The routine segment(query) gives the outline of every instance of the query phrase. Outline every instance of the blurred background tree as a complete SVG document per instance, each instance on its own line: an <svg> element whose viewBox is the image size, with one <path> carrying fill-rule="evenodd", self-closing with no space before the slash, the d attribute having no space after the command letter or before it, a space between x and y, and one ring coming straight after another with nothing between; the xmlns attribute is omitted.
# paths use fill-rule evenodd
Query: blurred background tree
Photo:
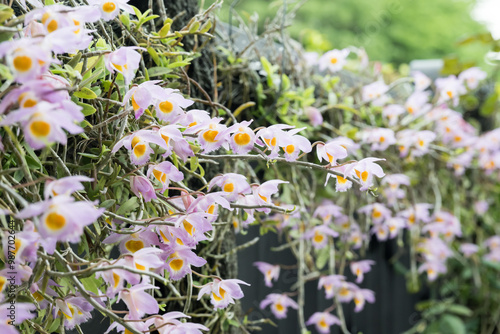
<svg viewBox="0 0 500 334"><path fill-rule="evenodd" d="M472 18L471 13L477 0L312 0L308 0L302 5L288 30L292 37L301 41L308 51L322 52L334 48L343 48L351 45L364 47L371 59L398 64L406 63L414 59L442 58L446 56L457 56L463 60L481 64L484 54L489 50L489 46L476 43L464 45L457 50L457 42L474 34L487 32L486 27ZM259 26L262 30L266 19L274 17L284 1L256 0L225 0L220 15L221 19L227 22L230 7L232 3L238 14L247 19L256 12L259 16ZM301 1L287 0L290 9ZM206 0L202 6L206 7L214 1Z"/></svg>

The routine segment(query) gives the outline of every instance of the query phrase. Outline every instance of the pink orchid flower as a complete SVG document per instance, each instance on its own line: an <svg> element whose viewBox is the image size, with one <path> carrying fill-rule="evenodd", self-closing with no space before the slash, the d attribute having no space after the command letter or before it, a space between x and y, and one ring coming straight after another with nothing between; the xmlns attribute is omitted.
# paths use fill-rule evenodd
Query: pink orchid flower
<svg viewBox="0 0 500 334"><path fill-rule="evenodd" d="M179 92L179 90L168 88L164 88L156 97L155 109L156 111L156 117L160 120L171 123L175 122L180 117L184 114L184 109L189 107L194 104L194 101L184 98Z"/></svg>
<svg viewBox="0 0 500 334"><path fill-rule="evenodd" d="M345 281L345 276L341 275L330 275L328 276L323 276L319 279L318 284L318 289L324 288L325 290L325 298L328 299L333 298L335 293L342 285Z"/></svg>
<svg viewBox="0 0 500 334"><path fill-rule="evenodd" d="M366 273L370 271L371 270L371 266L375 264L375 261L369 260L362 260L355 262L351 262L350 267L351 272L357 277L356 279L356 283L359 283L358 284L362 282L364 278L364 273Z"/></svg>
<svg viewBox="0 0 500 334"><path fill-rule="evenodd" d="M361 311L363 309L366 302L367 300L370 304L375 302L375 295L373 291L368 289L357 289L353 294L353 299L355 304L355 308L354 310L356 313Z"/></svg>
<svg viewBox="0 0 500 334"><path fill-rule="evenodd" d="M327 69L332 73L340 71L345 65L347 62L347 58L350 52L348 49L344 49L340 50L335 49L327 52L320 57L318 61L320 71Z"/></svg>
<svg viewBox="0 0 500 334"><path fill-rule="evenodd" d="M406 109L402 106L397 104L392 104L384 107L382 113L383 117L385 117L389 122L389 126L394 126L396 125L398 121L398 117L404 113Z"/></svg>
<svg viewBox="0 0 500 334"><path fill-rule="evenodd" d="M131 320L139 320L146 314L156 314L159 312L159 308L158 303L154 297L149 293L144 290L156 289L160 288L147 283L140 283L142 284L135 285L130 288L121 290L119 293L119 296L117 302L121 300L125 303L129 311L129 316Z"/></svg>
<svg viewBox="0 0 500 334"><path fill-rule="evenodd" d="M330 334L330 327L333 325L341 325L341 321L335 316L329 313L325 312L316 312L307 320L306 325L315 325L318 332L322 334Z"/></svg>
<svg viewBox="0 0 500 334"><path fill-rule="evenodd" d="M171 254L167 263L166 268L170 275L170 279L174 280L178 280L182 278L191 272L191 265L198 267L205 265L207 261L204 259L198 256L188 247L176 244L172 244Z"/></svg>
<svg viewBox="0 0 500 334"><path fill-rule="evenodd" d="M84 227L94 222L104 212L104 208L98 209L94 206L98 203L88 202L75 202L74 198L64 195L60 195L51 199L31 204L19 212L16 217L20 219L25 219L31 217L38 217L38 222L36 225L38 232L42 237L41 244L49 254L53 253L57 241L78 243L83 232Z"/></svg>
<svg viewBox="0 0 500 334"><path fill-rule="evenodd" d="M359 162L346 165L344 172L344 178L347 176L354 176L358 178L361 184L360 190L363 191L367 190L374 185L373 180L374 176L381 178L385 176L385 174L382 169L379 165L374 162L379 161L385 161L385 159L374 158L370 158L361 159Z"/></svg>
<svg viewBox="0 0 500 334"><path fill-rule="evenodd" d="M144 82L137 86L132 87L125 95L123 99L126 108L129 104L129 100L133 108L136 119L140 118L146 109L151 105L157 103L157 96L163 93L163 89L155 84L161 82L159 79L154 81L148 81ZM123 70L126 65L122 65L110 64L118 70Z"/></svg>
<svg viewBox="0 0 500 334"><path fill-rule="evenodd" d="M151 148L150 143L155 144L162 148L167 149L165 141L158 132L151 130L140 130L124 137L117 142L112 149L111 153L116 153L122 146L129 150L131 162L136 165L141 165L145 164L149 161L151 153L153 153L153 149Z"/></svg>
<svg viewBox="0 0 500 334"><path fill-rule="evenodd" d="M239 123L233 125L226 130L227 133L232 134L229 141L229 144L234 153L239 154L245 154L251 151L254 147L256 139L256 135L254 133L249 127L253 120L251 121L243 121Z"/></svg>
<svg viewBox="0 0 500 334"><path fill-rule="evenodd" d="M247 194L251 192L251 188L247 181L246 177L242 175L234 173L228 173L214 177L209 183L208 188L209 192L214 186L219 186L222 190L221 195L227 199L228 201L233 202L237 200L240 194Z"/></svg>
<svg viewBox="0 0 500 334"><path fill-rule="evenodd" d="M472 90L477 88L479 84L480 81L486 79L487 75L487 73L481 70L477 67L471 67L464 71L459 74L458 79L460 80L467 85L468 88Z"/></svg>
<svg viewBox="0 0 500 334"><path fill-rule="evenodd" d="M310 106L306 108L305 113L309 120L312 126L315 127L320 126L323 122L323 118L321 112L317 108Z"/></svg>
<svg viewBox="0 0 500 334"><path fill-rule="evenodd" d="M229 148L227 139L226 126L219 123L224 119L220 118L213 118L209 123L204 125L202 129L198 135L198 141L204 153L208 153L219 149L222 145L225 149Z"/></svg>
<svg viewBox="0 0 500 334"><path fill-rule="evenodd" d="M41 101L31 108L20 109L14 112L9 113L0 123L0 125L11 125L19 122L23 128L24 135L27 142L33 149L40 149L52 143L57 142L66 145L67 141L67 137L63 129L74 135L82 132L83 130L76 122L82 121L84 117L80 111L81 107L77 106L71 109L67 109L58 105L43 101Z"/></svg>
<svg viewBox="0 0 500 334"><path fill-rule="evenodd" d="M80 296L76 296L63 299L55 299L55 304L57 306L53 309L54 317L55 318L59 312L62 313L64 321L64 327L67 329L72 329L76 326L87 321L92 317L91 312L94 308L87 300Z"/></svg>
<svg viewBox="0 0 500 334"><path fill-rule="evenodd" d="M162 193L169 187L170 181L179 182L184 179L184 174L177 169L170 161L165 161L155 165L150 165L147 172L148 179L153 174L154 178L162 184Z"/></svg>
<svg viewBox="0 0 500 334"><path fill-rule="evenodd" d="M131 190L139 199L142 196L146 202L150 201L157 198L155 190L152 184L149 179L143 176L139 176L135 175L130 177L130 184Z"/></svg>
<svg viewBox="0 0 500 334"><path fill-rule="evenodd" d="M365 102L370 102L374 106L383 106L387 102L388 98L386 94L389 88L383 81L377 81L363 87L362 92L362 100Z"/></svg>
<svg viewBox="0 0 500 334"><path fill-rule="evenodd" d="M167 157L171 155L172 151L178 156L185 162L186 162L188 158L194 156L193 150L178 128L180 126L173 124L162 127L158 131L159 134L164 141L166 146L162 146L167 150L163 155L163 157Z"/></svg>
<svg viewBox="0 0 500 334"><path fill-rule="evenodd" d="M243 284L249 286L250 284L238 279L230 279L224 280L214 279L214 281L210 283L205 284L200 290L198 296L198 301L204 295L209 293L211 302L215 309L220 308L226 308L230 304L234 304L234 299L240 299L244 296L243 292L238 284Z"/></svg>
<svg viewBox="0 0 500 334"><path fill-rule="evenodd" d="M334 141L330 141L325 144L321 143L317 145L317 155L320 162L323 160L330 162L328 163L333 166L337 164L337 159L343 159L348 156L347 149L341 143Z"/></svg>
<svg viewBox="0 0 500 334"><path fill-rule="evenodd" d="M479 248L479 246L475 244L469 243L462 243L459 248L462 253L463 253L465 257L470 257L474 254L478 252Z"/></svg>
<svg viewBox="0 0 500 334"><path fill-rule="evenodd" d="M263 309L269 305L271 305L271 310L277 319L284 319L287 315L288 307L295 308L293 309L298 309L298 304L292 299L285 294L280 294L272 293L267 295L265 299L260 303L260 308Z"/></svg>
<svg viewBox="0 0 500 334"><path fill-rule="evenodd" d="M265 262L259 261L253 263L262 274L264 274L265 284L268 287L272 287L272 280L277 281L279 277L280 271L280 266L278 265L273 265Z"/></svg>
<svg viewBox="0 0 500 334"><path fill-rule="evenodd" d="M56 62L52 57L51 51L49 47L41 43L43 39L37 38L23 38L16 40L2 42L2 46L0 49L0 58L6 57L5 58L7 65L11 70L15 81L19 83L24 83L38 78L45 72L47 71L51 63Z"/></svg>
<svg viewBox="0 0 500 334"><path fill-rule="evenodd" d="M112 73L116 72L122 74L124 78L126 87L128 86L135 76L135 71L138 69L141 58L141 54L135 50L146 50L138 47L122 47L117 50L113 52L109 53L104 56L105 65L108 70Z"/></svg>
<svg viewBox="0 0 500 334"><path fill-rule="evenodd" d="M419 116L424 114L430 111L432 107L432 105L428 103L430 92L416 91L408 97L404 105L407 112L411 115L415 116Z"/></svg>
<svg viewBox="0 0 500 334"><path fill-rule="evenodd" d="M314 248L317 249L322 249L328 245L328 235L334 238L338 236L338 232L337 232L330 228L326 225L320 225L314 227L310 230L304 234L304 238L310 239Z"/></svg>
<svg viewBox="0 0 500 334"><path fill-rule="evenodd" d="M431 84L432 80L423 73L419 71L415 71L410 75L413 77L415 85L415 90L418 91L423 91L428 88Z"/></svg>
<svg viewBox="0 0 500 334"><path fill-rule="evenodd" d="M89 0L89 5L93 5L98 7L101 13L102 20L108 21L113 19L119 15L120 9L130 14L135 14L133 9L128 3L129 0Z"/></svg>

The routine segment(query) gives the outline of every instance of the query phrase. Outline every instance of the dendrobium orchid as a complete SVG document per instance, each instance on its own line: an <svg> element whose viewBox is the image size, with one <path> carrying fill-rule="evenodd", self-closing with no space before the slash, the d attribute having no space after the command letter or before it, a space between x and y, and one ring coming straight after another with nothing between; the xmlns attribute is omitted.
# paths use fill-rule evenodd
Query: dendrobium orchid
<svg viewBox="0 0 500 334"><path fill-rule="evenodd" d="M264 274L265 284L268 287L272 287L272 280L277 281L279 277L280 271L280 266L278 265L273 265L265 262L259 261L252 264L263 274Z"/></svg>
<svg viewBox="0 0 500 334"><path fill-rule="evenodd" d="M375 302L375 296L373 291L368 289L358 289L353 292L353 300L355 304L355 308L354 310L355 312L359 312L363 309L366 302L367 300L370 304Z"/></svg>
<svg viewBox="0 0 500 334"><path fill-rule="evenodd" d="M21 124L27 143L34 149L40 149L50 144L57 142L65 145L67 142L67 137L63 129L74 135L82 132L84 130L74 122L83 121L84 117L80 111L81 107L77 106L71 109L63 108L59 105L53 104L45 101L41 101L33 107L21 109L10 113L0 122L0 125L12 125L18 122Z"/></svg>
<svg viewBox="0 0 500 334"><path fill-rule="evenodd" d="M472 67L467 69L459 74L458 79L465 83L468 88L472 90L477 88L481 80L485 80L487 76L486 72L483 71L477 67Z"/></svg>
<svg viewBox="0 0 500 334"><path fill-rule="evenodd" d="M155 190L152 184L149 179L143 176L139 176L135 175L130 177L130 186L132 191L136 196L140 198L142 194L145 202L148 202L152 200L157 198Z"/></svg>
<svg viewBox="0 0 500 334"><path fill-rule="evenodd" d="M184 174L177 169L170 161L164 161L156 165L151 165L148 169L147 173L147 177L153 175L156 180L162 184L162 193L169 187L170 181L179 182L184 179Z"/></svg>
<svg viewBox="0 0 500 334"><path fill-rule="evenodd" d="M130 14L134 14L133 8L128 4L128 0L89 0L89 5L93 5L98 7L101 13L102 20L108 21L113 19L119 15L120 9Z"/></svg>
<svg viewBox="0 0 500 334"><path fill-rule="evenodd" d="M31 217L37 217L36 224L37 230L42 237L41 244L49 254L53 254L57 241L77 243L79 241L85 227L93 222L104 213L104 208L98 209L94 206L98 203L86 202L77 202L71 197L64 195L60 195L53 198L40 202L35 203L28 206L17 214L17 218L24 219Z"/></svg>
<svg viewBox="0 0 500 334"><path fill-rule="evenodd" d="M208 294L210 295L212 305L214 306L214 309L221 308L226 308L230 304L234 304L234 299L241 299L244 295L239 285L240 284L251 285L241 280L235 279L230 279L224 280L214 279L214 281L210 283L205 284L200 290L198 296L199 301L203 295Z"/></svg>
<svg viewBox="0 0 500 334"><path fill-rule="evenodd" d="M254 133L249 127L252 121L243 121L243 122L235 124L227 129L226 132L232 134L229 140L229 144L234 153L239 154L245 154L251 151L254 147L256 139L256 135Z"/></svg>
<svg viewBox="0 0 500 334"><path fill-rule="evenodd" d="M299 309L299 305L292 299L285 294L270 293L272 294L267 295L265 299L260 303L260 308L263 309L269 305L271 305L271 310L277 319L283 319L287 317L288 306L295 309Z"/></svg>
<svg viewBox="0 0 500 334"><path fill-rule="evenodd" d="M387 102L388 98L386 94L389 88L383 81L377 81L373 83L365 86L364 86L362 90L362 100L365 102L370 102L374 106L383 106Z"/></svg>
<svg viewBox="0 0 500 334"><path fill-rule="evenodd" d="M150 143L155 144L162 148L167 149L167 146L165 141L158 132L151 130L140 130L136 132L128 135L123 138L116 143L111 152L112 153L116 153L122 146L129 150L131 162L136 165L142 165L148 162L153 151L152 147L149 145Z"/></svg>
<svg viewBox="0 0 500 334"><path fill-rule="evenodd" d="M141 283L130 288L121 290L119 294L118 301L121 300L125 303L129 311L128 314L131 320L139 320L146 314L156 314L159 312L159 308L158 303L153 296L145 291L151 289L159 289L155 286L147 283Z"/></svg>
<svg viewBox="0 0 500 334"><path fill-rule="evenodd" d="M6 62L12 72L15 82L24 83L36 79L49 69L49 67L52 62L56 62L52 57L50 50L46 45L42 44L42 38L25 38L11 41L3 42L0 51L0 58L5 57Z"/></svg>
<svg viewBox="0 0 500 334"><path fill-rule="evenodd" d="M362 282L364 278L364 273L368 272L371 270L371 266L375 264L375 261L369 260L363 260L355 262L351 262L350 267L351 271L355 276L356 274L356 283L359 283L358 284Z"/></svg>
<svg viewBox="0 0 500 334"><path fill-rule="evenodd" d="M314 248L317 249L321 249L327 246L328 242L328 236L335 237L339 236L338 232L335 231L326 225L319 225L314 227L310 230L304 234L304 238L310 239Z"/></svg>
<svg viewBox="0 0 500 334"><path fill-rule="evenodd" d="M318 61L320 71L327 69L331 72L337 72L343 68L347 62L347 58L350 52L348 49L344 49L340 50L334 49L323 54Z"/></svg>
<svg viewBox="0 0 500 334"><path fill-rule="evenodd" d="M451 100L454 106L458 105L459 96L465 94L466 90L463 85L462 81L453 75L448 76L450 77L436 79L435 83L437 88L440 93L440 96L438 102L441 103L446 102Z"/></svg>
<svg viewBox="0 0 500 334"><path fill-rule="evenodd" d="M117 50L113 52L109 53L104 56L105 65L108 70L112 73L116 72L122 74L125 81L125 85L128 86L135 76L135 71L138 69L141 58L141 54L135 50L144 50L143 48L135 47L122 47ZM117 2L121 0L114 0L111 3Z"/></svg>
<svg viewBox="0 0 500 334"><path fill-rule="evenodd" d="M423 73L419 71L412 72L412 76L414 80L415 86L415 90L418 91L423 91L427 89L431 84L432 80Z"/></svg>
<svg viewBox="0 0 500 334"><path fill-rule="evenodd" d="M344 178L348 176L357 177L361 184L360 190L363 191L367 190L374 185L373 180L374 176L381 178L385 176L385 174L382 169L379 165L374 162L379 161L383 161L386 159L372 158L371 157L363 159L358 162L347 165L344 172Z"/></svg>
<svg viewBox="0 0 500 334"><path fill-rule="evenodd" d="M329 334L330 332L330 327L333 325L341 325L341 321L335 316L327 312L316 312L307 320L306 325L315 325L319 333L325 334Z"/></svg>
<svg viewBox="0 0 500 334"><path fill-rule="evenodd" d="M232 173L228 173L226 174L220 175L213 178L210 182L208 186L208 190L211 190L215 186L219 186L222 190L221 195L227 199L228 201L233 202L237 200L240 194L247 194L251 192L251 188L247 181L246 177L240 174Z"/></svg>
<svg viewBox="0 0 500 334"><path fill-rule="evenodd" d="M126 107L129 105L129 100L133 108L136 120L140 118L144 112L149 106L157 103L157 97L163 93L163 88L156 85L161 81L155 80L157 81L147 81L137 86L132 87L125 95L123 99ZM127 70L128 65L117 65L113 63L111 65L118 71L123 74L121 71Z"/></svg>
<svg viewBox="0 0 500 334"><path fill-rule="evenodd" d="M329 162L329 164L333 166L337 164L337 159L344 159L348 154L346 149L341 143L334 141L330 141L325 144L321 143L317 144L317 154L319 161L325 160Z"/></svg>

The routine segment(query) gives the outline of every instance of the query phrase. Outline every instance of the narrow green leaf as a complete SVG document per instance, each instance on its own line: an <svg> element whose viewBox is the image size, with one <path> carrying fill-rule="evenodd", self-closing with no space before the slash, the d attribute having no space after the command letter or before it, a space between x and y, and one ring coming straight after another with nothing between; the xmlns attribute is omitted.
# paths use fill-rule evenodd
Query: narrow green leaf
<svg viewBox="0 0 500 334"><path fill-rule="evenodd" d="M131 198L127 200L124 204L120 206L116 213L118 215L123 215L132 211L139 207L138 198L136 197L131 197Z"/></svg>
<svg viewBox="0 0 500 334"><path fill-rule="evenodd" d="M96 109L91 105L85 103L77 102L77 104L83 108L81 111L82 112L84 116L88 116L94 114L96 111Z"/></svg>
<svg viewBox="0 0 500 334"><path fill-rule="evenodd" d="M97 96L91 89L84 87L79 91L75 92L73 95L79 98L86 99L95 99Z"/></svg>

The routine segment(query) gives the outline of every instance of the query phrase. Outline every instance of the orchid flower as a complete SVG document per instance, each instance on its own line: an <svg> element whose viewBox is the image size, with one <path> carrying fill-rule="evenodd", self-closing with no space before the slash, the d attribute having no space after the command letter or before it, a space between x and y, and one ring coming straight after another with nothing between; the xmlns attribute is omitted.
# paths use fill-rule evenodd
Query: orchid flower
<svg viewBox="0 0 500 334"><path fill-rule="evenodd" d="M143 48L135 47L122 47L117 50L113 52L109 53L104 56L105 65L108 70L112 73L118 72L123 75L125 81L125 85L128 86L135 76L135 71L138 69L141 58L141 54L135 50L144 50ZM106 3L113 3L121 0L114 0Z"/></svg>
<svg viewBox="0 0 500 334"><path fill-rule="evenodd" d="M290 307L295 309L299 308L298 304L292 299L284 294L280 294L272 293L267 295L265 299L260 303L260 308L263 309L269 305L271 305L271 310L277 319L281 319L286 318L288 309Z"/></svg>
<svg viewBox="0 0 500 334"><path fill-rule="evenodd" d="M335 49L325 53L319 58L318 62L320 71L327 69L331 72L336 72L340 70L344 67L347 62L347 58L350 52L348 49L344 49L340 50Z"/></svg>
<svg viewBox="0 0 500 334"><path fill-rule="evenodd" d="M234 299L241 299L244 295L239 285L240 284L251 285L241 280L235 279L230 279L224 280L214 279L214 281L210 283L205 284L200 290L198 296L199 301L204 294L209 294L211 298L211 302L215 309L220 308L226 308L230 304L234 304Z"/></svg>
<svg viewBox="0 0 500 334"><path fill-rule="evenodd" d="M357 277L356 279L356 283L359 283L358 284L362 282L364 278L364 273L368 272L371 270L371 266L375 264L375 261L369 260L363 260L361 261L355 262L351 262L350 267L351 272Z"/></svg>
<svg viewBox="0 0 500 334"><path fill-rule="evenodd" d="M335 316L329 313L325 312L315 312L307 321L305 324L309 326L314 324L319 333L324 334L329 334L330 332L330 327L333 325L341 325L341 321Z"/></svg>
<svg viewBox="0 0 500 334"><path fill-rule="evenodd" d="M268 287L272 287L272 280L277 281L279 277L280 271L280 266L278 265L273 265L265 262L259 261L252 264L263 274L264 274L265 284Z"/></svg>
<svg viewBox="0 0 500 334"><path fill-rule="evenodd" d="M169 187L170 181L179 182L184 179L184 174L177 169L172 163L168 161L164 161L156 165L150 165L147 172L147 177L154 176L154 178L162 184L162 193Z"/></svg>
<svg viewBox="0 0 500 334"><path fill-rule="evenodd" d="M130 14L135 14L133 9L128 3L129 0L89 0L89 4L92 5L98 6L102 16L103 20L108 21L112 20L119 15L120 9Z"/></svg>
<svg viewBox="0 0 500 334"><path fill-rule="evenodd" d="M131 191L138 197L143 197L145 202L148 202L152 200L157 198L155 190L152 184L149 179L143 176L139 176L135 175L130 177L130 183Z"/></svg>
<svg viewBox="0 0 500 334"><path fill-rule="evenodd" d="M373 180L374 176L381 178L385 176L385 174L382 169L379 165L374 162L379 161L383 161L386 159L370 158L372 157L363 159L358 162L347 165L344 172L344 178L348 176L356 176L359 180L362 186L361 186L360 190L363 191L367 190L374 185Z"/></svg>

